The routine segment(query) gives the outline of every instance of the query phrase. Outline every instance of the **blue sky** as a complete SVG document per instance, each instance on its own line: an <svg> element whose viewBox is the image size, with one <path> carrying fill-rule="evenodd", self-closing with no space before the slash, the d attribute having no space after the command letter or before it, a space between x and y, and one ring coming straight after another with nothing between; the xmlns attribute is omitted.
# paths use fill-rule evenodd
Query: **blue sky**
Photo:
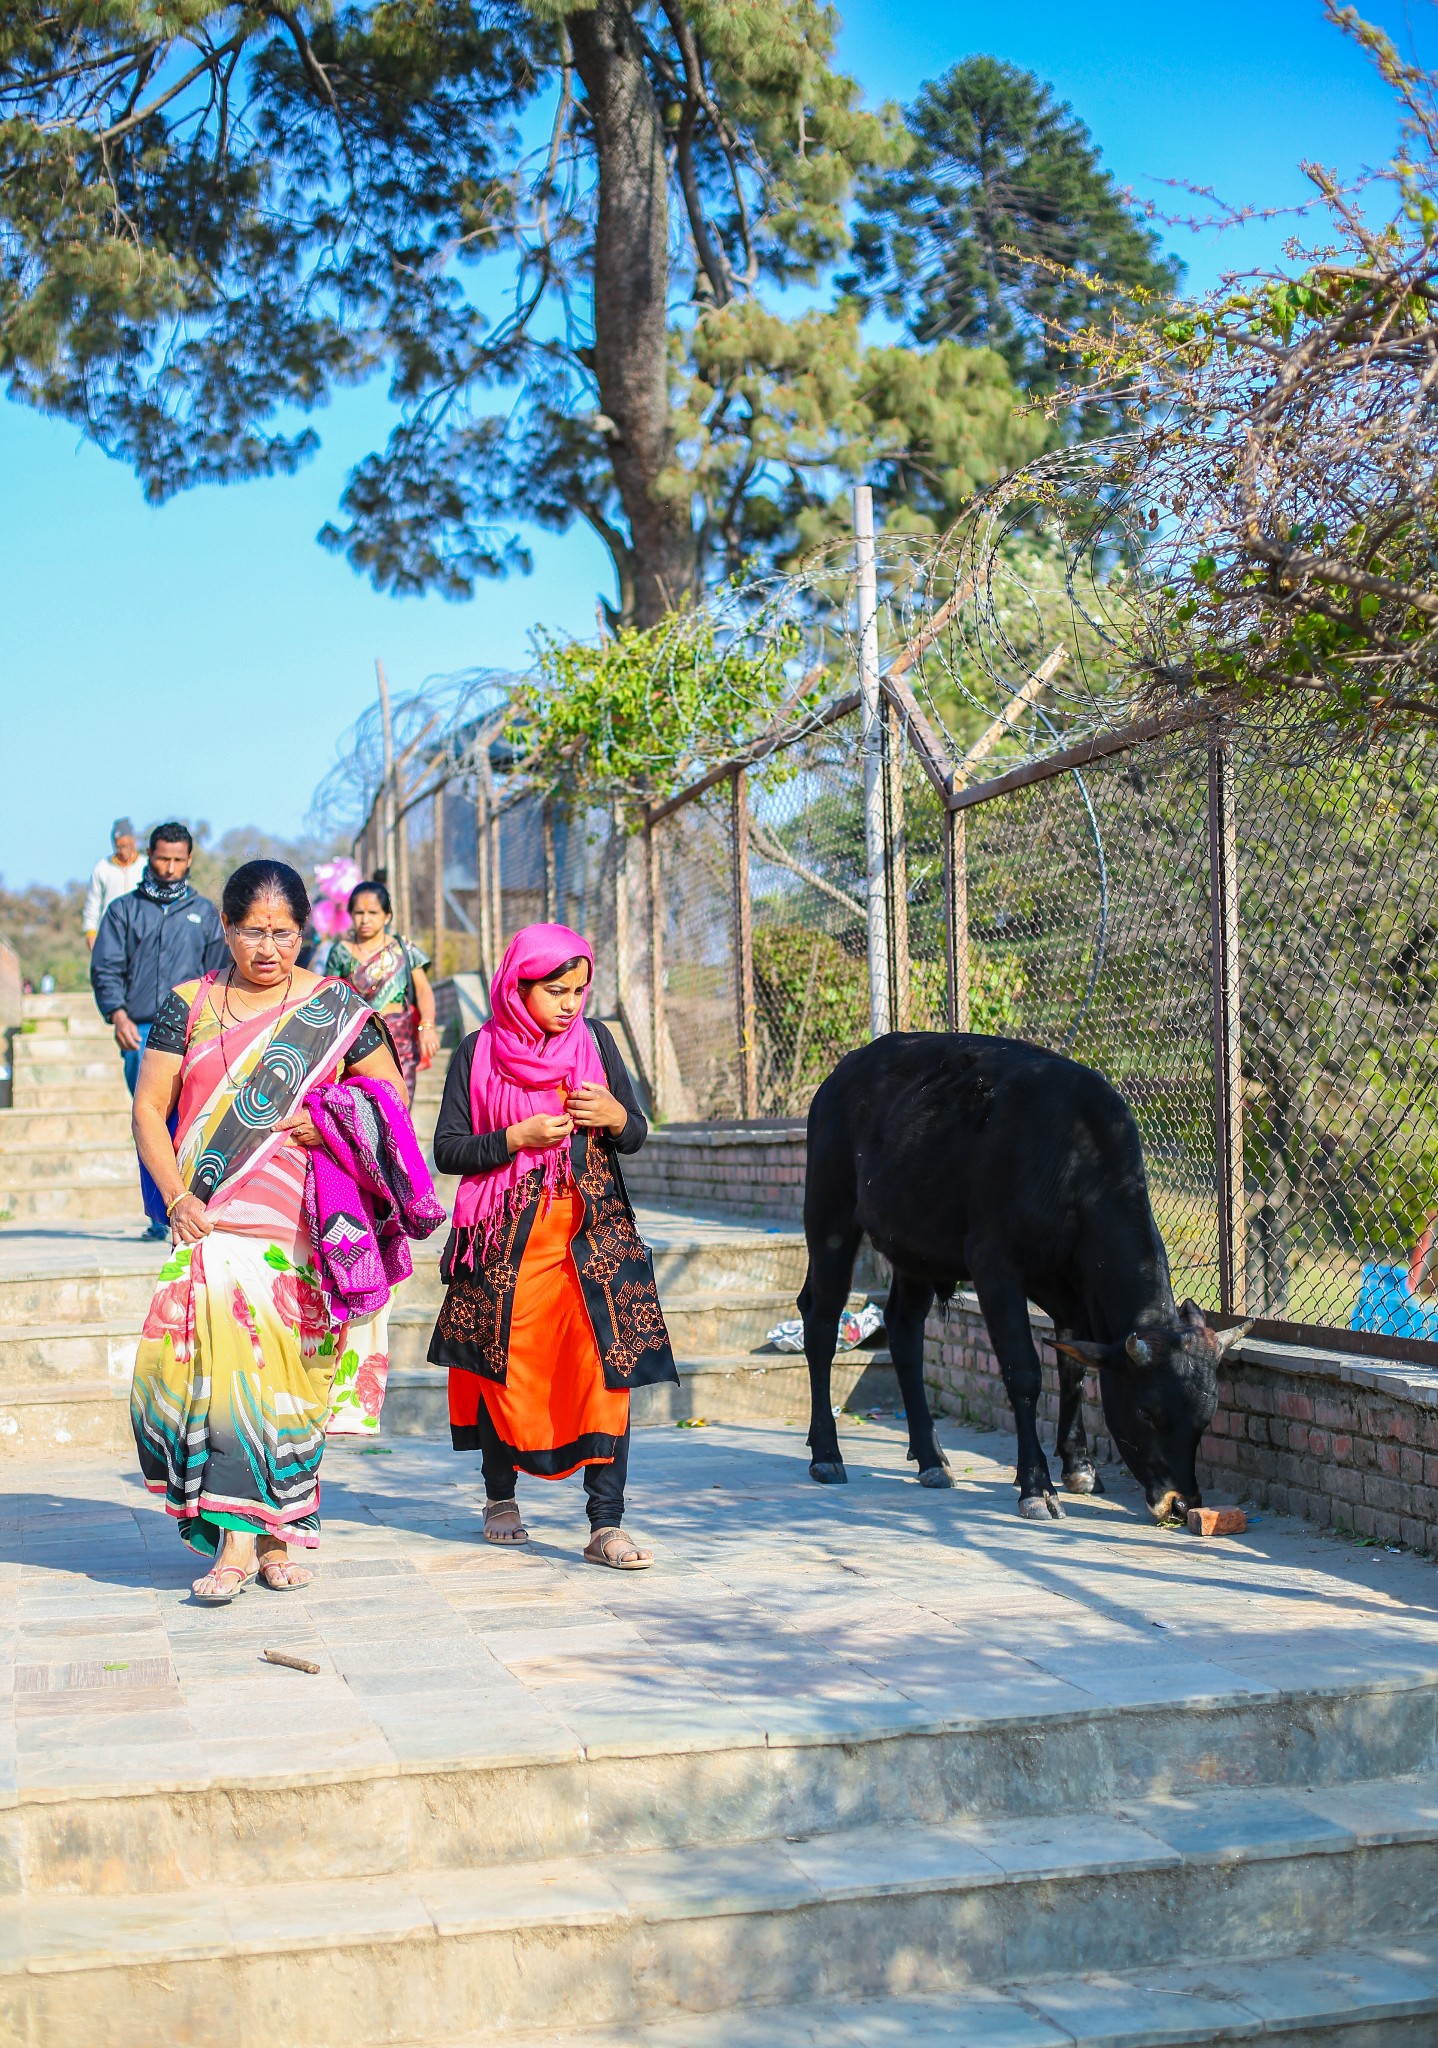
<svg viewBox="0 0 1438 2048"><path fill-rule="evenodd" d="M388 410L379 388L349 393L318 418L322 453L294 478L188 493L160 508L147 507L131 474L79 440L73 429L0 400L0 875L10 887L80 876L104 848L109 819L119 811L297 832L341 732L372 697L377 654L400 692L437 672L523 662L532 626L588 634L607 572L599 547L585 534L534 536L535 574L482 586L471 604L381 597L313 539L335 507L349 465L387 433ZM1039 72L1090 126L1118 180L1176 212L1191 206L1157 181L1178 177L1239 202L1287 205L1304 194L1299 160L1315 156L1347 173L1392 154L1392 106L1358 52L1324 21L1319 0L1201 0L1170 7L1143 0L1036 0L1003 11L968 0L848 0L840 54L872 100L901 99L964 55L985 51ZM1166 233L1197 285L1277 251L1290 228L1281 222L1216 239ZM1410 16L1424 43L1436 42L1433 0L1371 0L1363 12L1406 39Z"/></svg>

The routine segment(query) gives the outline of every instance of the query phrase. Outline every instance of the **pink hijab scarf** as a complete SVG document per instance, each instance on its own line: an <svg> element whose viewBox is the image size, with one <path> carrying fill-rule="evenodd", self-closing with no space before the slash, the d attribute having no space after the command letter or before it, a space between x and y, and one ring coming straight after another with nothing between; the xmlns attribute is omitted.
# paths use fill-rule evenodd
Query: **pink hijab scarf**
<svg viewBox="0 0 1438 2048"><path fill-rule="evenodd" d="M590 1081L608 1085L601 1055L581 1009L564 1032L547 1035L525 1007L519 982L541 980L567 960L588 961L592 988L593 953L583 936L560 924L538 924L521 929L509 944L491 985L491 1016L477 1033L470 1079L471 1128L476 1134L505 1129L539 1113L561 1114L569 1092ZM477 1227L486 1254L506 1221L520 1211L530 1196L526 1177L538 1168L543 1192L548 1196L573 1183L570 1145L565 1143L546 1151L520 1150L503 1168L461 1179L454 1212L456 1227Z"/></svg>

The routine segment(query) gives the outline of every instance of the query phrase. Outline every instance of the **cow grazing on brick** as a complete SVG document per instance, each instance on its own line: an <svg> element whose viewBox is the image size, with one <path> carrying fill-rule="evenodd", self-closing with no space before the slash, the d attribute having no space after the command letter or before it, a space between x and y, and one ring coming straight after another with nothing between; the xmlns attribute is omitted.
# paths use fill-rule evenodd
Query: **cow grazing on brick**
<svg viewBox="0 0 1438 2048"><path fill-rule="evenodd" d="M893 1265L886 1326L921 1484L952 1485L923 1387L923 1332L929 1307L964 1283L976 1291L1017 1423L1019 1514L1034 1520L1063 1515L1036 1428L1042 1371L1030 1328L1029 1302L1048 1312L1059 1334L1060 1415L1056 1442L1066 1488L1079 1494L1100 1490L1081 1418L1085 1368L1096 1365L1107 1427L1158 1520L1199 1505L1196 1448L1217 1407L1217 1364L1242 1329L1213 1333L1194 1302L1175 1306L1164 1247L1151 1209L1139 1134L1129 1107L1099 1073L1024 1042L971 1034L894 1033L847 1055L817 1090L810 1109L804 1216L809 1269L799 1300L811 1381L810 1474L824 1484L846 1480L830 1398L830 1368L861 1234Z"/></svg>

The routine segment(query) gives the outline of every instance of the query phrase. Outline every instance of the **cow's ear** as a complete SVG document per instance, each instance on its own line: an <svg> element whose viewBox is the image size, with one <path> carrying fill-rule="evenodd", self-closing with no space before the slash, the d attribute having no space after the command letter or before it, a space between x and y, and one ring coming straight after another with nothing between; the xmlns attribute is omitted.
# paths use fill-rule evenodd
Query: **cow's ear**
<svg viewBox="0 0 1438 2048"><path fill-rule="evenodd" d="M1055 1351L1066 1354L1086 1365L1102 1366L1111 1362L1112 1347L1106 1344L1064 1336L1051 1339Z"/></svg>
<svg viewBox="0 0 1438 2048"><path fill-rule="evenodd" d="M1184 1300L1179 1309L1180 1318L1190 1327L1196 1329L1206 1329L1207 1325L1205 1314L1198 1304L1190 1297Z"/></svg>

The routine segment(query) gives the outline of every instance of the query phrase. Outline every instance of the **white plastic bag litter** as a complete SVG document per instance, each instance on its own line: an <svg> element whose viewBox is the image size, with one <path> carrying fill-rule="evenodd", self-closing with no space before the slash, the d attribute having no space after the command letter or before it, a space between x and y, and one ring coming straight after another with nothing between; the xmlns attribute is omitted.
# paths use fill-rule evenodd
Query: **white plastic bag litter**
<svg viewBox="0 0 1438 2048"><path fill-rule="evenodd" d="M857 1310L846 1308L840 1319L837 1344L840 1350L852 1349L863 1343L883 1327L883 1311L876 1303L865 1302ZM804 1348L802 1319L794 1318L777 1323L767 1334L766 1341L781 1352L802 1353Z"/></svg>

